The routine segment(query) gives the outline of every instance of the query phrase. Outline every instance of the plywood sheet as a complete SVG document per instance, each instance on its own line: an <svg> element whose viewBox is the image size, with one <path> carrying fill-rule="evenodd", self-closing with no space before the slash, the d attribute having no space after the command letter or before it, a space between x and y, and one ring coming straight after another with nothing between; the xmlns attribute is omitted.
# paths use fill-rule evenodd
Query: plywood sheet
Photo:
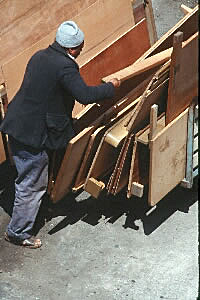
<svg viewBox="0 0 200 300"><path fill-rule="evenodd" d="M132 27L129 31L125 33L116 40L87 63L81 68L80 72L87 84L92 85L100 84L102 78L119 70L128 66L136 61L146 50L150 48L150 44L149 40L147 27L146 20L144 19L139 23ZM141 35L143 37L141 40Z"/></svg>
<svg viewBox="0 0 200 300"><path fill-rule="evenodd" d="M56 29L59 24L66 20L71 19L89 6L98 1L95 0L85 0L87 1L79 0L50 0L46 1L40 0L33 1L33 0L5 0L0 2L0 12L1 16L0 35L1 40L0 55L0 63L1 65L38 41L47 35L53 30Z"/></svg>
<svg viewBox="0 0 200 300"><path fill-rule="evenodd" d="M150 143L150 160L149 183L149 189L148 202L150 206L154 206L158 202L178 184L185 178L186 156L187 132L188 109L187 109L182 113L162 130Z"/></svg>
<svg viewBox="0 0 200 300"><path fill-rule="evenodd" d="M101 0L95 1L96 2L87 8L88 5L94 2L94 0L88 0L83 3L79 1L73 2L66 14L63 13L64 21L69 18L75 21L85 33L85 47L79 59L77 60L80 66L86 63L90 58L94 56L129 29L133 26L134 22L132 11L129 0L121 0L116 3L112 0L105 1ZM26 65L31 56L38 50L46 47L54 41L57 28L53 27L56 29L51 28L48 33L44 38L38 38L38 42L30 38L31 42L30 44L23 44L23 49L16 51L8 57L14 57L9 62L7 57L0 54L0 57L4 57L3 66L3 74L6 85L8 96L8 100L10 101L18 89L22 81ZM59 19L60 24L63 20L63 19ZM16 44L12 48L16 49ZM103 22L104 18L108 21ZM115 6L115 10L113 10L113 5ZM122 14L120 16L119 10ZM17 52L20 54L16 56Z"/></svg>
<svg viewBox="0 0 200 300"><path fill-rule="evenodd" d="M51 193L51 198L53 202L56 202L64 197L71 189L82 160L83 155L89 140L90 134L95 130L94 126L90 126L92 127L87 128L79 135L74 138L68 143L64 157L59 171L57 176L56 181Z"/></svg>
<svg viewBox="0 0 200 300"><path fill-rule="evenodd" d="M177 45L175 45L172 55L170 69L170 75L167 105L166 120L167 125L180 114L185 108L189 106L192 101L194 97L198 95L198 77L199 73L198 62L198 57L199 53L198 48L198 33L197 33L191 37L182 48L182 42L177 42Z"/></svg>

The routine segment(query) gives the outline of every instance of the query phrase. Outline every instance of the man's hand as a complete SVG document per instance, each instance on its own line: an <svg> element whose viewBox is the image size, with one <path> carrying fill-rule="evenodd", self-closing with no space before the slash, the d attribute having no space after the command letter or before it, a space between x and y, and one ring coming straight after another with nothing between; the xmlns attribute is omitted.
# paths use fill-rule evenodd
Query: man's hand
<svg viewBox="0 0 200 300"><path fill-rule="evenodd" d="M113 87L117 88L121 85L121 81L116 78L111 79L110 82L115 86Z"/></svg>

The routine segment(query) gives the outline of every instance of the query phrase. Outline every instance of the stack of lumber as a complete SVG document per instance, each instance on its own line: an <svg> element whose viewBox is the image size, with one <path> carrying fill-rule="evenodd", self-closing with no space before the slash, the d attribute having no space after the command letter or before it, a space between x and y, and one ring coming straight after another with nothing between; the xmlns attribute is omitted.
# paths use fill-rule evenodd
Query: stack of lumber
<svg viewBox="0 0 200 300"><path fill-rule="evenodd" d="M101 0L95 1L73 1L71 18L82 28L86 36L86 46L78 61L81 74L88 85L95 85L114 77L121 79L122 83L114 98L110 100L105 99L101 104L92 104L85 107L76 103L73 113L76 136L70 140L64 153L59 151L53 152L50 170L48 192L53 202L61 200L70 190L75 192L83 188L96 199L104 189L114 196L125 187L128 197L134 195L143 196L144 185L149 184L149 204L154 205L176 184L184 178L186 150L186 139L188 108L193 100L197 95L197 84L198 72L197 67L198 15L198 6L192 10L159 40L157 40L151 2L132 7L135 1L125 0ZM23 48L17 54L1 61L0 83L5 87L7 103L11 100L21 83L27 61L35 51L49 45L54 40L57 23L52 25L44 26L44 32ZM38 16L38 22L42 22L37 12L43 2L38 0L18 10L18 18L27 25L31 16ZM156 158L160 155L163 162L168 155L170 159L168 171L158 167ZM169 174L173 171L176 180L166 185L163 178L164 173ZM177 142L177 148L173 143L174 135L178 134L179 128L183 129L182 139ZM154 179L165 187L159 195L155 194L156 188ZM69 17L64 14L56 20L58 24ZM5 32L14 30L8 23L4 23ZM66 1L59 1L60 9L64 9L63 6ZM2 109L6 110L5 97ZM179 166L179 173L173 166ZM159 173L159 168L163 173Z"/></svg>
<svg viewBox="0 0 200 300"><path fill-rule="evenodd" d="M54 202L58 201L66 195L70 190L77 191L82 187L93 196L97 198L103 190L115 195L125 187L129 198L133 194L142 195L145 184L149 184L149 204L154 205L176 185L184 178L186 154L187 122L188 107L197 93L197 80L198 76L197 63L198 25L197 27L198 7L196 7L133 63L133 64L102 79L108 82L110 77L119 76L122 80L121 94L117 95L114 105L105 109L101 107L96 119L87 125L75 138L70 141L54 184L51 190L51 197ZM164 174L171 174L172 170L174 175L171 185L166 178L166 185L163 179L161 184L166 186L159 195L153 194L157 178L163 178ZM164 158L161 156L160 160L169 159L169 167L166 171L166 166L159 168L156 164L156 157L164 153ZM99 110L94 106L88 109L81 115L88 115ZM182 127L182 138L173 144L174 137ZM182 93L181 78L187 78ZM158 109L150 114L152 105L158 105ZM184 67L190 57L191 68ZM163 174L157 172L161 169ZM170 150L165 153L165 148ZM155 169L158 174L156 179ZM172 143L174 146L169 147Z"/></svg>

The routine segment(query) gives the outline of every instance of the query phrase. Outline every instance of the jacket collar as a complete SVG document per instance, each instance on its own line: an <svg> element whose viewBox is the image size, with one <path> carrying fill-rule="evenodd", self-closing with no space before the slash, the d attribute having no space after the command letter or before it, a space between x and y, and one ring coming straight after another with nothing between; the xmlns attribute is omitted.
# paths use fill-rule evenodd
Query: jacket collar
<svg viewBox="0 0 200 300"><path fill-rule="evenodd" d="M78 66L77 61L76 63L75 58L71 57L71 55L69 55L65 52L67 51L55 41L55 42L52 43L49 47L60 53L64 55L68 58L69 58L73 61L74 61L77 66Z"/></svg>

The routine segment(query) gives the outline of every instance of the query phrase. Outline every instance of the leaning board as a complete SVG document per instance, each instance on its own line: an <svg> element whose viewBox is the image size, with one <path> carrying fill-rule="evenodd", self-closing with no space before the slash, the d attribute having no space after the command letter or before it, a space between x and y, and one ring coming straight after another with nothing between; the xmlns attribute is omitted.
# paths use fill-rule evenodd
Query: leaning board
<svg viewBox="0 0 200 300"><path fill-rule="evenodd" d="M199 54L198 47L199 40L198 39L198 33L196 33L190 39L189 38L184 46L181 40L175 44L171 59L170 70L170 77L169 84L168 97L166 117L166 124L170 123L174 119L189 106L195 96L196 97L198 94L198 77L199 73L198 66L198 58ZM177 38L179 35L182 39L183 34L179 31Z"/></svg>
<svg viewBox="0 0 200 300"><path fill-rule="evenodd" d="M170 123L161 131L157 135L154 139L150 141L149 145L150 149L150 159L149 182L149 187L148 202L150 206L154 206L158 202L176 186L183 180L185 176L186 156L187 132L188 108Z"/></svg>
<svg viewBox="0 0 200 300"><path fill-rule="evenodd" d="M81 66L107 46L114 40L115 40L134 25L134 20L130 2L129 0L118 0L117 2L113 0L107 0L106 2L102 0L98 0L92 5L86 9L84 9L78 14L69 13L64 17L73 19L85 33L85 47L77 61ZM46 36L35 43L33 39L31 46L27 46L25 50L9 60L4 62L2 66L3 76L6 86L8 101L10 101L19 88L22 81L27 62L34 53L39 50L46 47L54 41L57 28L49 32ZM105 18L108 22L102 22ZM112 10L115 5L115 11ZM95 14L98 10L98 15ZM101 18L98 21L97 18ZM77 13L80 12L76 10Z"/></svg>

